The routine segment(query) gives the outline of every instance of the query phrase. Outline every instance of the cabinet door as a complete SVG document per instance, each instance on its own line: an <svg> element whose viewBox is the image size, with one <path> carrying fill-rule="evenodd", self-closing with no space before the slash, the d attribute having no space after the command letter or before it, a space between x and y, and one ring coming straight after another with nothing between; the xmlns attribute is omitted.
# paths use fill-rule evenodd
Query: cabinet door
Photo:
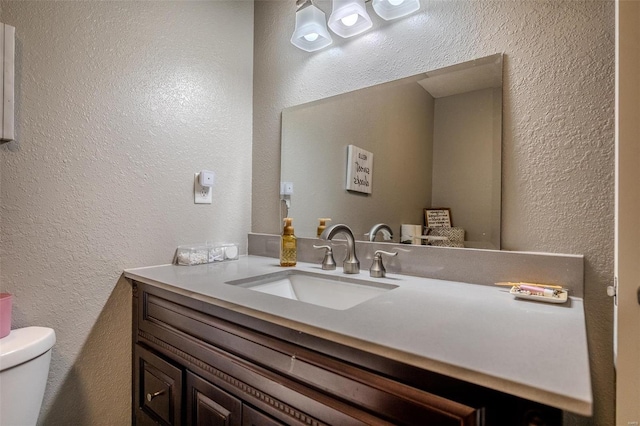
<svg viewBox="0 0 640 426"><path fill-rule="evenodd" d="M240 426L242 418L242 401L236 398L209 382L188 371L186 380L187 392L187 425L218 426Z"/></svg>
<svg viewBox="0 0 640 426"><path fill-rule="evenodd" d="M242 422L242 426L284 426L285 424L280 422L265 414L247 405L243 405Z"/></svg>
<svg viewBox="0 0 640 426"><path fill-rule="evenodd" d="M136 424L141 425L155 424L168 425L181 425L182 385L182 370L140 346L136 344L135 351L135 382L136 396L135 400Z"/></svg>

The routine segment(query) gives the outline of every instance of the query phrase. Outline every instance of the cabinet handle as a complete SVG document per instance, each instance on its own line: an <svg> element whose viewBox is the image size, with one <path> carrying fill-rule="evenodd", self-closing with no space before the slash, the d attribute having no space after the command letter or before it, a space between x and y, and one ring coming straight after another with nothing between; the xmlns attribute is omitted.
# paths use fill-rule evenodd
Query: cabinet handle
<svg viewBox="0 0 640 426"><path fill-rule="evenodd" d="M150 402L156 397L165 393L165 390L161 390L152 394L150 393L149 392L146 396L147 401Z"/></svg>

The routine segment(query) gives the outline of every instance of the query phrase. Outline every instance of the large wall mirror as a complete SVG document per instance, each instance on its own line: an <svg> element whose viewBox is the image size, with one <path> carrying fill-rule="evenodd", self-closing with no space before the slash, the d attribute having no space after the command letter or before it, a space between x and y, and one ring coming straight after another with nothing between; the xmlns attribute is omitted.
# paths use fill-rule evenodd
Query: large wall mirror
<svg viewBox="0 0 640 426"><path fill-rule="evenodd" d="M290 197L288 215L293 218L297 236L315 237L319 217L331 218L333 223L344 223L350 226L358 240L366 240L365 235L374 224L386 222L394 231L394 242L399 242L401 224L424 224L424 208L449 208L453 227L465 229L464 247L500 249L502 108L502 54L497 54L398 80L285 109L282 114L281 182L293 182L293 193ZM370 178L370 194L346 189L349 144L373 154Z"/></svg>

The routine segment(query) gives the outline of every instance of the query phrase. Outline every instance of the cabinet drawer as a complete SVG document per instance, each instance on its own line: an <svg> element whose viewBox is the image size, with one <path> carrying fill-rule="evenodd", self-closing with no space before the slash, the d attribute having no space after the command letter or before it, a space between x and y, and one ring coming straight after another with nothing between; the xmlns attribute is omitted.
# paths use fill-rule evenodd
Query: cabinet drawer
<svg viewBox="0 0 640 426"><path fill-rule="evenodd" d="M152 424L173 425L181 425L182 412L181 408L182 402L183 371L139 345L135 346L135 374L137 394L136 421L138 425Z"/></svg>
<svg viewBox="0 0 640 426"><path fill-rule="evenodd" d="M209 382L188 371L186 383L187 385L187 425L201 426L241 426L242 401Z"/></svg>

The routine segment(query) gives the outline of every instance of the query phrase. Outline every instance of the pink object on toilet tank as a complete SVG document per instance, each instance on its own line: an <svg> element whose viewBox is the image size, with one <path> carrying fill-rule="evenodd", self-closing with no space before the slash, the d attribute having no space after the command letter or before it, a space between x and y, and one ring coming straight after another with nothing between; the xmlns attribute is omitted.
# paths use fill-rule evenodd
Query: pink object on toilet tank
<svg viewBox="0 0 640 426"><path fill-rule="evenodd" d="M6 336L10 333L11 327L11 322L12 300L12 295L7 293L0 293L0 339Z"/></svg>

